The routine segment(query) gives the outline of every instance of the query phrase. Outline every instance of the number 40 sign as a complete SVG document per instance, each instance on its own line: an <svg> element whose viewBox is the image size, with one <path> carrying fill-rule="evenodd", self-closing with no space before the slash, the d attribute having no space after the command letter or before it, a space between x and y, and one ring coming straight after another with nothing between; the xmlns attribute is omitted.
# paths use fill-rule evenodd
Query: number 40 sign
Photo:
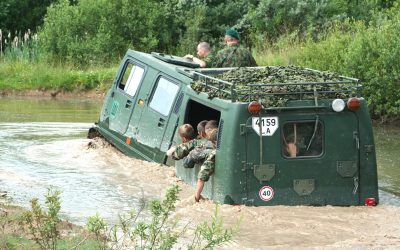
<svg viewBox="0 0 400 250"><path fill-rule="evenodd" d="M259 194L260 198L264 201L268 201L272 199L274 196L274 192L272 188L273 187L267 186L265 186L260 189Z"/></svg>

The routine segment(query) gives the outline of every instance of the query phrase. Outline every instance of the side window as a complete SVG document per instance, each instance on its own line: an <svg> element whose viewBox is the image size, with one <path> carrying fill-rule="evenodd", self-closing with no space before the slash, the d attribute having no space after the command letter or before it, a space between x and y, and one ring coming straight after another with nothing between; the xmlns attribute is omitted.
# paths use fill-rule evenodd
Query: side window
<svg viewBox="0 0 400 250"><path fill-rule="evenodd" d="M160 113L166 117L169 113L173 104L175 98L177 94L179 89L178 85L162 77L160 77L157 82L155 91L149 104L149 107Z"/></svg>
<svg viewBox="0 0 400 250"><path fill-rule="evenodd" d="M121 89L131 96L135 96L136 92L144 74L144 68L141 67L132 63L130 61L126 68L122 79L118 86Z"/></svg>
<svg viewBox="0 0 400 250"><path fill-rule="evenodd" d="M323 132L324 128L322 123L318 121L308 121L306 122L293 122L285 123L282 128L282 152L284 156L288 158L309 157L316 157L322 155L323 151Z"/></svg>

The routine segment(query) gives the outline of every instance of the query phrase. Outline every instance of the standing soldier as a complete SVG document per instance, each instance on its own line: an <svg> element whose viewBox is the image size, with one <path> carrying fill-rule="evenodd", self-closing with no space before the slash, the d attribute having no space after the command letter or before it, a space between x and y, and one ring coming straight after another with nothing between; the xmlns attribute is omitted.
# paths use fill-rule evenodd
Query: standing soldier
<svg viewBox="0 0 400 250"><path fill-rule="evenodd" d="M251 54L250 51L245 48L239 44L240 37L237 31L233 28L226 30L224 39L226 46L221 50L217 53L213 67L249 67L258 66L255 60Z"/></svg>

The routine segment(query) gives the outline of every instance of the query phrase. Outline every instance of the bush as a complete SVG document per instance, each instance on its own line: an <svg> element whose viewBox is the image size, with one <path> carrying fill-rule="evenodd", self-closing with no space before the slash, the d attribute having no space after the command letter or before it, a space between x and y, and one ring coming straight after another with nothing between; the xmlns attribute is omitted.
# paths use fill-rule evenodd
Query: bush
<svg viewBox="0 0 400 250"><path fill-rule="evenodd" d="M26 212L23 217L24 222L28 225L29 230L35 242L43 249L56 249L57 245L57 242L60 238L60 234L58 228L58 224L60 221L59 217L60 205L60 197L59 199L60 192L50 189L49 188L46 197L47 212L42 209L38 202L37 198L31 200L31 211Z"/></svg>
<svg viewBox="0 0 400 250"><path fill-rule="evenodd" d="M348 21L332 28L326 38L318 43L309 38L303 45L303 49L298 56L297 63L303 66L324 70L336 71L342 74L358 78L363 82L363 95L367 100L372 113L383 117L400 115L400 90L399 86L400 74L400 64L398 64L398 59L400 55L400 48L398 45L400 41L400 16L399 7L396 6L384 16L380 16L377 20L368 27L362 22Z"/></svg>
<svg viewBox="0 0 400 250"><path fill-rule="evenodd" d="M176 244L178 240L185 233L187 226L182 230L177 229L178 222L170 218L175 209L175 204L178 199L179 187L176 185L168 189L164 201L155 200L151 201L148 207L151 214L150 218L139 220L140 216L143 212L146 204L143 203L138 212L132 212L127 215L120 215L119 223L109 230L102 218L97 215L89 218L87 225L89 231L93 232L99 241L99 249L115 249L128 248L134 246L134 249L172 249ZM196 227L191 243L187 245L187 249L213 249L214 247L230 241L236 231L235 229L225 229L217 208L215 214L211 222L204 222Z"/></svg>
<svg viewBox="0 0 400 250"><path fill-rule="evenodd" d="M169 40L165 34L159 35L170 30L162 31L169 23L164 21L164 9L159 7L156 1L122 0L115 1L99 0L83 0L78 2L77 5L71 5L68 0L63 0L56 4L51 6L48 10L43 28L39 34L42 43L47 51L57 59L64 58L80 66L91 64L107 64L120 59L129 47L142 51L150 51L158 47L167 46L163 39Z"/></svg>

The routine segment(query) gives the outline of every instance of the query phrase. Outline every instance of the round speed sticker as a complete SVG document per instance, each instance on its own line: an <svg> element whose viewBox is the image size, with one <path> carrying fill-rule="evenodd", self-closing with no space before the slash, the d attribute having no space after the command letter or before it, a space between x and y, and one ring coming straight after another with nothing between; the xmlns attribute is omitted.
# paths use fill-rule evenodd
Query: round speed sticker
<svg viewBox="0 0 400 250"><path fill-rule="evenodd" d="M274 196L274 192L272 188L273 187L267 186L265 186L260 189L259 194L260 198L264 201L268 201L272 199Z"/></svg>

